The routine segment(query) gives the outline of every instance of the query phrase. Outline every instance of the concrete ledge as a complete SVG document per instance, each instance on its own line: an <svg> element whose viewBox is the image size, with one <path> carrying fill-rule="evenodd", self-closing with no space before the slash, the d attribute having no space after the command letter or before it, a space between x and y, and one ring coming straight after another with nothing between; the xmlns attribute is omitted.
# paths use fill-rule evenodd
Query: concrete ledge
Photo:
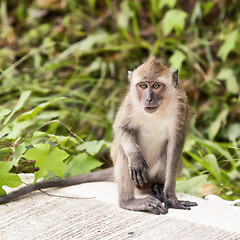
<svg viewBox="0 0 240 240"><path fill-rule="evenodd" d="M109 182L100 182L98 183L90 183L59 189L54 189L46 191L50 194L59 196L52 196L39 192L34 193L15 202L0 206L0 232L1 239L7 240L12 239L101 239L188 239L240 239L240 208L235 206L229 206L218 202L208 201L195 197L182 194L177 194L180 199L196 201L199 206L193 207L190 211L170 209L168 214L158 216L148 213L127 211L119 208L117 202L117 191L115 183Z"/></svg>

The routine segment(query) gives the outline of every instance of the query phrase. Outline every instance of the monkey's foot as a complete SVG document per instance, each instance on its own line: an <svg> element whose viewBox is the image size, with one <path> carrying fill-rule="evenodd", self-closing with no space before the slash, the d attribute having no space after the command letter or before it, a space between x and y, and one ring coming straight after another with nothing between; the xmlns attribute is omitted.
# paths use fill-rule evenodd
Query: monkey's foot
<svg viewBox="0 0 240 240"><path fill-rule="evenodd" d="M179 209L190 210L192 206L197 206L197 203L195 202L188 201L178 200L174 198L167 198L169 199L165 199L164 204L165 202L165 207L166 209L171 208Z"/></svg>
<svg viewBox="0 0 240 240"><path fill-rule="evenodd" d="M167 212L167 210L163 205L160 200L159 200L152 196L148 196L148 197L141 199L134 199L136 198L125 200L120 202L120 207L121 207L128 210L139 211L145 211L150 212L157 215L164 214L168 213Z"/></svg>

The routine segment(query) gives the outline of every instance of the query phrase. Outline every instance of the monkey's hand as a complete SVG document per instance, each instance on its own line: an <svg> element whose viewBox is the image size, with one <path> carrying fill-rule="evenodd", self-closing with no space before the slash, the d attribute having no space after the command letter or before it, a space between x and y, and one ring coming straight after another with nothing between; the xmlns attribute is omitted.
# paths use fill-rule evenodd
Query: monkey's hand
<svg viewBox="0 0 240 240"><path fill-rule="evenodd" d="M148 167L148 165L142 155L139 152L138 156L130 161L130 172L132 180L135 182L136 186L143 187L144 187L144 183L146 186L147 182L147 179L145 171Z"/></svg>
<svg viewBox="0 0 240 240"><path fill-rule="evenodd" d="M167 209L172 208L179 209L190 210L192 206L197 206L197 203L196 202L186 201L178 200L175 196L173 197L167 197L167 195L166 197L167 193L164 198L165 208Z"/></svg>

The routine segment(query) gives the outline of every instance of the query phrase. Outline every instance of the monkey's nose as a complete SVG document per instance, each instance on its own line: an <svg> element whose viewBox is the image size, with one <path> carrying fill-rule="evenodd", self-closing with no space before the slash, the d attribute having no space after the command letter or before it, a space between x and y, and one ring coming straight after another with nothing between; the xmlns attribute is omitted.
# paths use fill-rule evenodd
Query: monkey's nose
<svg viewBox="0 0 240 240"><path fill-rule="evenodd" d="M145 98L146 101L150 104L150 103L152 100L152 98Z"/></svg>

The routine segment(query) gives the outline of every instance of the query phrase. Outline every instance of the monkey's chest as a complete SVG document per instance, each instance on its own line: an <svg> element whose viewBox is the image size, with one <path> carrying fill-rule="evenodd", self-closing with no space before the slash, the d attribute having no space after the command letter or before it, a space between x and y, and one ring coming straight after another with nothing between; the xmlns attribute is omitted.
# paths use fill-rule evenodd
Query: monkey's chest
<svg viewBox="0 0 240 240"><path fill-rule="evenodd" d="M147 162L147 163L151 165L151 162L155 162L159 159L166 148L167 141L168 141L169 134L168 129L167 127L156 126L152 125L154 126L148 126L144 128L141 129L138 136L138 143L140 146L142 153L142 154Z"/></svg>

